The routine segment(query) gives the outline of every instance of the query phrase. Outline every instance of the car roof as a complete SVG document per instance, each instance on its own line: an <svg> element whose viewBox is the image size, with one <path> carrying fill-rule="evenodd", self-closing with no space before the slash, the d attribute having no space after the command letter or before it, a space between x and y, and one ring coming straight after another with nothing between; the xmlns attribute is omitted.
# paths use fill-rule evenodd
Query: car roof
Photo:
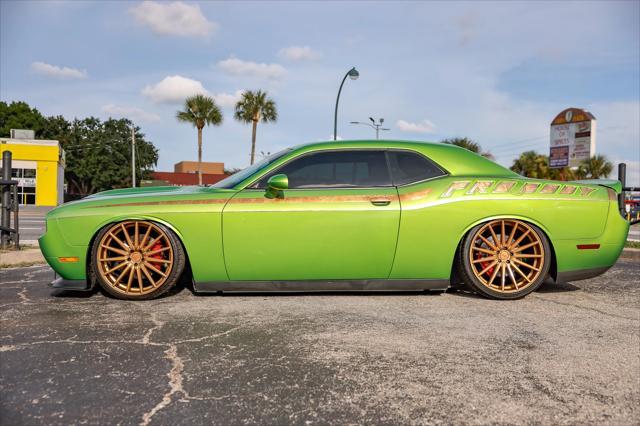
<svg viewBox="0 0 640 426"><path fill-rule="evenodd" d="M340 140L338 141L321 141L295 146L292 150L295 155L302 153L322 150L345 149L391 149L415 151L421 153L442 167L452 176L491 176L520 177L516 173L482 156L460 147L449 144L419 141L393 140Z"/></svg>

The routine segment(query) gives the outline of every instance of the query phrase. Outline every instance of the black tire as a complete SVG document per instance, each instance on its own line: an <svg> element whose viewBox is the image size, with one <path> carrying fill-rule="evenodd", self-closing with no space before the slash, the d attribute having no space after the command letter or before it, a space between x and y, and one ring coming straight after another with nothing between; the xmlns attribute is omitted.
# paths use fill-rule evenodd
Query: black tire
<svg viewBox="0 0 640 426"><path fill-rule="evenodd" d="M169 274L158 287L146 293L141 294L127 293L118 290L104 278L102 274L98 272L98 247L104 236L110 231L124 223L137 222L135 221L128 221L109 224L100 230L96 236L91 251L91 268L90 275L100 286L107 293L116 298L126 300L148 300L157 298L163 295L173 288L179 280L184 270L186 262L186 256L181 242L174 232L160 223L148 221L136 221L140 223L150 223L159 229L166 235L166 239L170 244L172 252L172 262Z"/></svg>
<svg viewBox="0 0 640 426"><path fill-rule="evenodd" d="M476 275L472 267L469 253L477 234L488 222L483 223L476 226L467 233L457 254L458 273L467 288L477 294L487 298L501 300L512 300L524 297L539 288L545 280L548 275L553 254L550 244L544 232L538 227L532 224L521 221L515 221L528 227L536 234L539 239L544 251L544 255L540 271L536 278L522 290L518 291L504 292L491 288L483 283Z"/></svg>

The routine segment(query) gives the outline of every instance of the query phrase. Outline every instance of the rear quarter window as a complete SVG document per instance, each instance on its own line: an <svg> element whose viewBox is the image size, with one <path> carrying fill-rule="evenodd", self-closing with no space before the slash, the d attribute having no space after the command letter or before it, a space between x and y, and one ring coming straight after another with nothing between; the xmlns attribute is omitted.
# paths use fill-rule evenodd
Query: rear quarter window
<svg viewBox="0 0 640 426"><path fill-rule="evenodd" d="M446 173L434 163L425 157L416 153L405 151L389 151L387 154L389 159L389 163L394 185L401 186L445 175Z"/></svg>

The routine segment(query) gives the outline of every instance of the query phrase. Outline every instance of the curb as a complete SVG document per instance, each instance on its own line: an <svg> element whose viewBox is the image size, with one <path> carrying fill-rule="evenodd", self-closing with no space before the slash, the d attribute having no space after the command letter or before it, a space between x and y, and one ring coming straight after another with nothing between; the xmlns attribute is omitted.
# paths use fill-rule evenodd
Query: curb
<svg viewBox="0 0 640 426"><path fill-rule="evenodd" d="M38 248L32 248L34 249L29 249L17 251L9 251L0 253L0 268L4 268L37 264L45 264L46 262L42 254Z"/></svg>
<svg viewBox="0 0 640 426"><path fill-rule="evenodd" d="M624 248L620 256L620 259L632 260L636 261L640 261L640 249L632 248Z"/></svg>

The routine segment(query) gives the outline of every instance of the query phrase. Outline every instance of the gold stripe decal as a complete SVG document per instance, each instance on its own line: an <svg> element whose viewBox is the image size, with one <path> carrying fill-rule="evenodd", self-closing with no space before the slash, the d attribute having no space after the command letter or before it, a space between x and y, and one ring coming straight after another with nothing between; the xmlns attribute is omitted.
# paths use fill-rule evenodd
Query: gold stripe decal
<svg viewBox="0 0 640 426"><path fill-rule="evenodd" d="M415 201L426 197L430 195L432 191L429 187L428 189L423 190L409 193L401 194L399 198L401 202Z"/></svg>
<svg viewBox="0 0 640 426"><path fill-rule="evenodd" d="M381 195L363 195L303 196L299 197L289 196L282 198L267 198L266 196L245 198L237 197L229 199L229 204L250 204L279 203L285 202L294 203L319 202L317 203L368 202L382 198L392 201L397 197L386 194ZM503 194L511 192L517 185L516 181L475 180L453 181L446 190L441 194L439 198L450 198L458 191L468 190L463 195L490 194ZM556 184L525 183L520 189L515 191L514 195L538 193L548 195L556 194L569 195L574 194L586 197L595 192L595 188ZM153 206L222 204L227 202L227 198L217 199L195 199L152 201L145 201L96 205L86 207L89 208L130 207ZM422 190L400 194L398 199L402 202L416 201L427 197L433 192L430 187ZM495 183L497 183L493 189L489 189Z"/></svg>
<svg viewBox="0 0 640 426"><path fill-rule="evenodd" d="M182 205L205 204L218 204L225 203L227 199L200 199L198 200L170 200L160 201L138 202L125 203L111 204L100 205L94 206L89 206L89 208L119 207L138 206L149 206L156 205L154 206L167 205Z"/></svg>
<svg viewBox="0 0 640 426"><path fill-rule="evenodd" d="M267 203L277 203L288 202L292 203L309 202L323 202L327 203L336 202L368 202L383 198L392 201L395 196L379 195L338 195L336 196L310 196L296 197L292 196L283 198L270 198L264 197L256 198L234 198L229 201L229 204L241 204L252 203L256 204Z"/></svg>

